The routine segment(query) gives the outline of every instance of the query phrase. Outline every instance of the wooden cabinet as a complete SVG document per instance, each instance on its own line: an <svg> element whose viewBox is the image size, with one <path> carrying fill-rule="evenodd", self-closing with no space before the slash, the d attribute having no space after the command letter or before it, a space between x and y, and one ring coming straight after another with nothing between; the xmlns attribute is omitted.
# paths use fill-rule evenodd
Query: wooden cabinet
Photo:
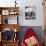
<svg viewBox="0 0 46 46"><path fill-rule="evenodd" d="M0 46L18 46L18 42L20 41L7 41L3 42L0 42Z"/></svg>
<svg viewBox="0 0 46 46"><path fill-rule="evenodd" d="M2 33L0 35L1 35L1 38L0 39L2 40L0 41L0 46L18 46L19 39L17 39L18 37L17 35L18 35L18 32L19 32L19 24L18 24L18 18L19 18L19 7L0 7L0 32ZM11 32L13 33L11 34ZM6 37L5 35L7 35ZM11 37L11 39L9 39ZM5 34L5 33L7 33ZM4 36L2 37L2 36ZM17 37L17 38L16 37Z"/></svg>
<svg viewBox="0 0 46 46"><path fill-rule="evenodd" d="M1 24L14 24L18 24L18 20L19 14L19 7L0 7L0 15L1 19L0 20L1 20ZM15 19L12 19L13 18ZM11 20L11 23L10 22ZM14 23L13 22L14 20Z"/></svg>

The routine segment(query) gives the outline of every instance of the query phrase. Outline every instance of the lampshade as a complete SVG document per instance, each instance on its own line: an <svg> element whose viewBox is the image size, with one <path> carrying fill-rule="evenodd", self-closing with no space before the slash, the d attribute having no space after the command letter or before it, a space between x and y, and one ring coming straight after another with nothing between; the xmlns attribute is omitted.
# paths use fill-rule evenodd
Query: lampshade
<svg viewBox="0 0 46 46"><path fill-rule="evenodd" d="M15 27L14 32L17 32L16 28Z"/></svg>

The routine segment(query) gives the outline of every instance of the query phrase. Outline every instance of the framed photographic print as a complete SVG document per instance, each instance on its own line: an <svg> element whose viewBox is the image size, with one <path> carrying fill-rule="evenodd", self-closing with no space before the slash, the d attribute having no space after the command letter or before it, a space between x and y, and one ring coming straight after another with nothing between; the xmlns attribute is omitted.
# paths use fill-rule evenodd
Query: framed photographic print
<svg viewBox="0 0 46 46"><path fill-rule="evenodd" d="M25 19L35 19L36 17L36 7L34 6L26 6L25 9Z"/></svg>
<svg viewBox="0 0 46 46"><path fill-rule="evenodd" d="M2 10L2 15L9 15L9 10Z"/></svg>

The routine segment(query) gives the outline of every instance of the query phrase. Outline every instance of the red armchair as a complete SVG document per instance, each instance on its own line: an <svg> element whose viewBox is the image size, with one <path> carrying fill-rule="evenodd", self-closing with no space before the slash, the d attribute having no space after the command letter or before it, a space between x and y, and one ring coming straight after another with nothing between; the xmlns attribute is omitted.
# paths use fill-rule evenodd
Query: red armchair
<svg viewBox="0 0 46 46"><path fill-rule="evenodd" d="M25 42L26 40L28 41L29 39L33 39L32 37L34 37L34 39L36 38L36 40L33 40L36 41L36 44L34 46L41 46L40 42L37 39L36 37L37 37L36 33L33 31L33 29L30 28L29 29L27 29L27 31L25 33L24 37L22 38L22 42L21 43L22 46L28 46L27 44L28 44L28 42L27 43ZM29 44L31 44L30 42ZM31 46L31 45L28 45ZM27 39L28 39L28 40Z"/></svg>

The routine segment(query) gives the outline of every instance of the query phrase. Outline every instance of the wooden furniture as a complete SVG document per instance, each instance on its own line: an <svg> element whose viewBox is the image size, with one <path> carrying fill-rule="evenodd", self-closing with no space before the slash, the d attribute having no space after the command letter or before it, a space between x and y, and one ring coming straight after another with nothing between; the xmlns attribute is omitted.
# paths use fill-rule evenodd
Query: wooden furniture
<svg viewBox="0 0 46 46"><path fill-rule="evenodd" d="M44 17L44 26L46 26L46 0L43 0L43 5Z"/></svg>
<svg viewBox="0 0 46 46"><path fill-rule="evenodd" d="M3 46L18 46L18 41L5 41L4 43L3 41Z"/></svg>
<svg viewBox="0 0 46 46"><path fill-rule="evenodd" d="M0 46L2 46L2 42L0 40Z"/></svg>
<svg viewBox="0 0 46 46"><path fill-rule="evenodd" d="M6 31L8 30L11 29L12 31L15 32L15 33L19 31L18 17L19 18L19 7L0 7L0 32L1 32L1 38L0 39L2 40L0 41L0 46L18 46L19 39L17 40L15 39L15 40L10 39L10 40L7 41L7 40L4 40L2 36L2 32L5 32L4 30L6 30ZM9 18L9 17L13 17L13 18ZM12 19L14 19L12 20ZM15 22L13 23L13 22ZM10 36L10 37L12 37ZM15 18L16 18L16 19ZM11 22L12 21L12 22ZM11 32L11 31L10 31ZM7 34L8 35L8 34ZM15 36L14 37L15 37Z"/></svg>
<svg viewBox="0 0 46 46"><path fill-rule="evenodd" d="M19 7L0 7L0 12L1 24L6 24L7 23L8 25L8 17L12 16L13 18L13 16L16 17L17 15L17 25L18 23L18 19L19 15L18 10L19 12Z"/></svg>
<svg viewBox="0 0 46 46"><path fill-rule="evenodd" d="M46 46L46 0L43 0L43 4L44 16L44 42L45 46Z"/></svg>
<svg viewBox="0 0 46 46"><path fill-rule="evenodd" d="M44 27L44 46L46 46L46 27Z"/></svg>

